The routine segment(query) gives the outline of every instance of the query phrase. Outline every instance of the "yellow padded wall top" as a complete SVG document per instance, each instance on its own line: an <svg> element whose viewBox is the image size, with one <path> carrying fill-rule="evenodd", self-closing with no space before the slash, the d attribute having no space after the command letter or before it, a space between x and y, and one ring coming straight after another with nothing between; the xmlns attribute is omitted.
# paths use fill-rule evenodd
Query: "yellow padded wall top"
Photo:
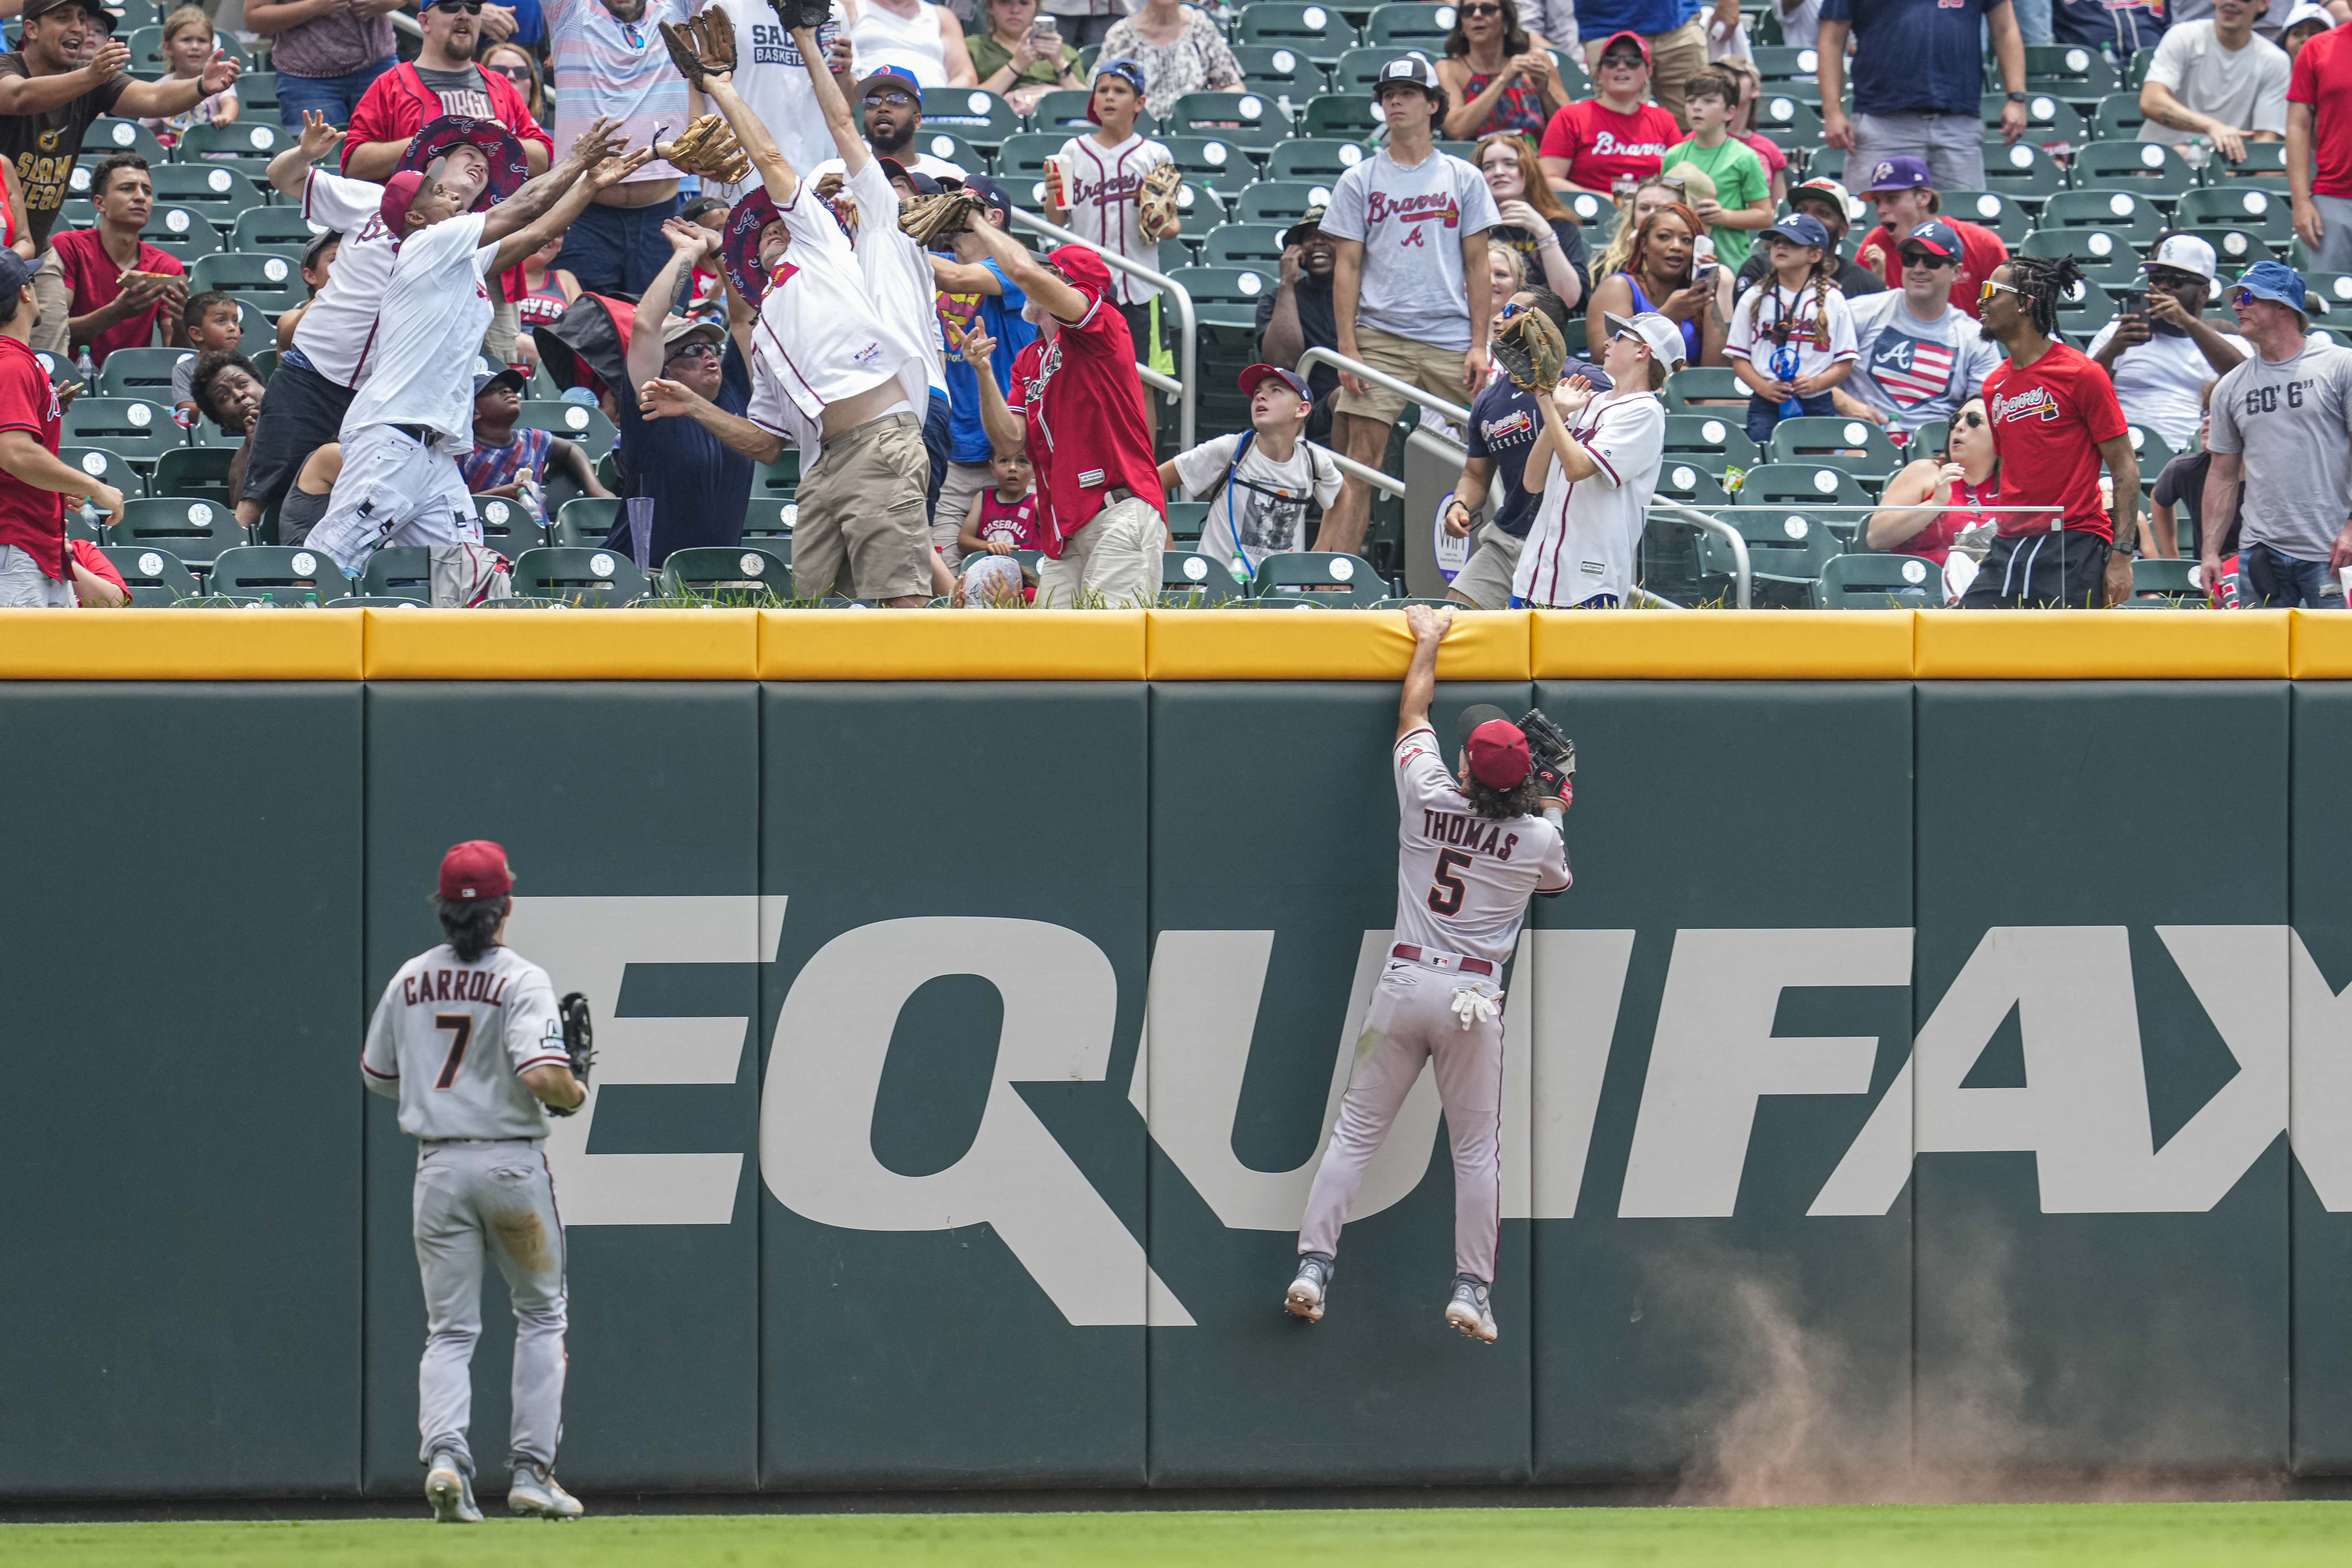
<svg viewBox="0 0 2352 1568"><path fill-rule="evenodd" d="M585 679L751 679L757 671L758 612L748 610L542 609L509 611L370 608L367 616L365 674L370 679L506 680Z"/></svg>
<svg viewBox="0 0 2352 1568"><path fill-rule="evenodd" d="M1914 613L1901 610L1840 612L1661 611L1542 611L1533 615L1533 674L1538 679L1903 679L1912 675Z"/></svg>
<svg viewBox="0 0 2352 1568"><path fill-rule="evenodd" d="M120 680L353 680L362 674L363 612L358 610L122 609L104 611L0 610L0 679Z"/></svg>
<svg viewBox="0 0 2352 1568"><path fill-rule="evenodd" d="M1401 610L1216 609L1150 611L1149 675L1153 679L1241 679L1399 680L1407 667L1413 644ZM1528 614L1525 612L1465 612L1457 616L1440 648L1438 677L1449 680L1528 679Z"/></svg>
<svg viewBox="0 0 2352 1568"><path fill-rule="evenodd" d="M974 610L961 612L843 609L760 611L758 676L770 680L931 680L987 679L1138 680L1144 677L1146 633L1144 611Z"/></svg>
<svg viewBox="0 0 2352 1568"><path fill-rule="evenodd" d="M2284 679L2289 673L2289 613L2283 611L2047 611L1918 612L1915 674L1922 679Z"/></svg>

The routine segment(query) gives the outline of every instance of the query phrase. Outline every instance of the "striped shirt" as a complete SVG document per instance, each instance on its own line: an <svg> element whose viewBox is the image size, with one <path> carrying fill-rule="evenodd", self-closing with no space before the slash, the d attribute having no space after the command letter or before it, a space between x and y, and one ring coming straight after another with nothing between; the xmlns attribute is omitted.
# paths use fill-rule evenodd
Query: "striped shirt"
<svg viewBox="0 0 2352 1568"><path fill-rule="evenodd" d="M647 0L643 16L635 22L621 22L598 0L541 0L550 37L556 99L553 134L558 149L568 149L598 116L617 117L632 147L675 137L689 121L688 86L671 62L658 30L660 22L682 23L702 8L702 0ZM630 177L632 181L679 178L677 169L656 159Z"/></svg>

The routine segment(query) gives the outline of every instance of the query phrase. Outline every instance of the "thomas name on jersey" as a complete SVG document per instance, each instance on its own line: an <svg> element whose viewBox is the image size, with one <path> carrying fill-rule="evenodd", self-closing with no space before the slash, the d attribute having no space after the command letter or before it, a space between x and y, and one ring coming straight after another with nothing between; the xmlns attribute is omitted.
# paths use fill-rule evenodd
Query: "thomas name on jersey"
<svg viewBox="0 0 2352 1568"><path fill-rule="evenodd" d="M413 1006L442 1002L479 1002L494 1006L502 1005L509 976L482 970L436 969L401 977L404 1003Z"/></svg>
<svg viewBox="0 0 2352 1568"><path fill-rule="evenodd" d="M1436 843L1457 846L1476 853L1493 856L1499 860L1509 861L1519 837L1516 832L1506 835L1501 831L1506 825L1477 816L1423 808L1423 836Z"/></svg>

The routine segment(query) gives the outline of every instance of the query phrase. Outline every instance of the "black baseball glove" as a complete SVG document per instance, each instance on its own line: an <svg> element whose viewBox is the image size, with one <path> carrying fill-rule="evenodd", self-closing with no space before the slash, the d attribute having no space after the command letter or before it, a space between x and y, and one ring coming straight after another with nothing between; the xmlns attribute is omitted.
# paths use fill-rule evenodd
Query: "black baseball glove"
<svg viewBox="0 0 2352 1568"><path fill-rule="evenodd" d="M1531 310L1519 312L1504 324L1490 345L1496 360L1512 384L1527 391L1548 394L1559 385L1567 355L1566 345L1559 331L1543 313Z"/></svg>
<svg viewBox="0 0 2352 1568"><path fill-rule="evenodd" d="M588 1002L584 995L577 992L565 994L559 1002L558 1012L572 1075L584 1087L588 1083L594 1058L593 1025ZM548 1106L549 1114L570 1117L575 1110Z"/></svg>
<svg viewBox="0 0 2352 1568"><path fill-rule="evenodd" d="M804 27L813 30L821 28L831 16L831 0L771 0L772 5L787 30Z"/></svg>
<svg viewBox="0 0 2352 1568"><path fill-rule="evenodd" d="M1517 722L1528 741L1532 765L1540 795L1558 799L1565 809L1571 802L1576 764L1574 743L1541 710L1532 709Z"/></svg>

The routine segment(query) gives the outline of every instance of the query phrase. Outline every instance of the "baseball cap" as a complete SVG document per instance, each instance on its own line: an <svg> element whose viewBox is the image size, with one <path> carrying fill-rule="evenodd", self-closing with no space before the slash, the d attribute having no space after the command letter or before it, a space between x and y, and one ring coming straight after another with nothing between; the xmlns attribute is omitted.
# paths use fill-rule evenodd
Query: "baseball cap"
<svg viewBox="0 0 2352 1568"><path fill-rule="evenodd" d="M963 188L980 195L990 208L1010 213L1015 205L1009 193L993 176L984 174L970 174L963 177Z"/></svg>
<svg viewBox="0 0 2352 1568"><path fill-rule="evenodd" d="M2303 23L2315 21L2331 29L2336 25L2335 16L2322 5L2315 4L2311 0L2301 0L2287 14L2280 27L2281 37Z"/></svg>
<svg viewBox="0 0 2352 1568"><path fill-rule="evenodd" d="M1765 232L1799 245L1828 248L1832 241L1826 227L1817 217L1806 213L1792 213L1782 217Z"/></svg>
<svg viewBox="0 0 2352 1568"><path fill-rule="evenodd" d="M1285 248L1300 242L1308 236L1320 231L1322 221L1328 210L1325 205L1314 205L1307 208L1299 221L1282 233L1280 243Z"/></svg>
<svg viewBox="0 0 2352 1568"><path fill-rule="evenodd" d="M1638 50L1643 64L1647 66L1653 63L1650 46L1643 35L1629 30L1622 30L1609 36L1595 61L1605 60L1610 51L1622 42L1629 42Z"/></svg>
<svg viewBox="0 0 2352 1568"><path fill-rule="evenodd" d="M725 212L729 209L729 204L722 198L712 195L702 195L688 200L681 208L678 216L686 221L694 222L706 213L713 211Z"/></svg>
<svg viewBox="0 0 2352 1568"><path fill-rule="evenodd" d="M942 188L938 180L929 175L915 172L900 160L887 156L880 156L876 161L887 181L906 180L919 195L929 195L940 194Z"/></svg>
<svg viewBox="0 0 2352 1568"><path fill-rule="evenodd" d="M1964 246L1950 226L1939 220L1931 219L1917 226L1904 236L1897 248L1899 252L1905 247L1915 244L1938 257L1957 262L1964 257Z"/></svg>
<svg viewBox="0 0 2352 1568"><path fill-rule="evenodd" d="M2192 235L2178 234L2163 239L2139 268L2144 272L2160 267L2198 274L2211 283L2219 276L2216 253L2208 242Z"/></svg>
<svg viewBox="0 0 2352 1568"><path fill-rule="evenodd" d="M1850 223L1861 215L1862 205L1839 181L1826 177L1805 180L1790 189L1788 199L1793 210L1795 202L1801 196L1809 195L1833 204L1844 220Z"/></svg>
<svg viewBox="0 0 2352 1568"><path fill-rule="evenodd" d="M886 65L878 68L857 82L854 95L860 102L873 91L886 87L903 91L920 106L922 86L912 69L904 66Z"/></svg>
<svg viewBox="0 0 2352 1568"><path fill-rule="evenodd" d="M1526 778L1532 765L1525 733L1497 709L1484 704L1466 709L1457 722L1471 773L1488 787L1504 790L1514 788Z"/></svg>
<svg viewBox="0 0 2352 1568"><path fill-rule="evenodd" d="M425 182L425 174L415 170L401 170L387 178L380 203L380 215L396 237L405 231L405 219L415 198Z"/></svg>
<svg viewBox="0 0 2352 1568"><path fill-rule="evenodd" d="M495 841L472 840L457 844L447 851L441 865L438 879L438 894L445 899L469 901L503 896L512 889L513 878L505 849Z"/></svg>
<svg viewBox="0 0 2352 1568"><path fill-rule="evenodd" d="M1686 345L1681 329L1673 321L1656 312L1643 312L1629 318L1604 311L1604 318L1612 337L1619 333L1630 331L1645 342L1655 356L1671 369L1682 364L1687 357Z"/></svg>
<svg viewBox="0 0 2352 1568"><path fill-rule="evenodd" d="M1381 89L1391 82L1403 82L1421 88L1427 95L1435 96L1442 90L1433 65L1425 55L1414 50L1386 62L1380 68L1373 83L1373 96L1377 99Z"/></svg>
<svg viewBox="0 0 2352 1568"><path fill-rule="evenodd" d="M2273 260L2263 260L2247 268L2237 279L2236 288L2244 289L2256 298L2284 304L2302 314L2307 314L2307 293L2305 282L2300 273L2285 264Z"/></svg>
<svg viewBox="0 0 2352 1568"><path fill-rule="evenodd" d="M32 282L37 268L12 249L0 249L0 299L14 303L20 298L22 290Z"/></svg>
<svg viewBox="0 0 2352 1568"><path fill-rule="evenodd" d="M523 375L510 366L493 372L477 374L473 381L473 394L477 398L490 388L503 384L510 386L519 393L523 389L525 383Z"/></svg>
<svg viewBox="0 0 2352 1568"><path fill-rule="evenodd" d="M1239 389L1246 395L1253 395L1261 383L1267 378L1277 378L1305 402L1311 404L1314 398L1306 381L1291 370L1267 363L1257 363L1245 368L1238 377Z"/></svg>
<svg viewBox="0 0 2352 1568"><path fill-rule="evenodd" d="M1872 166L1868 183L1863 190L1865 195L1902 190L1934 188L1927 164L1920 159L1908 156L1895 156L1879 160Z"/></svg>
<svg viewBox="0 0 2352 1568"><path fill-rule="evenodd" d="M1100 298L1107 297L1111 286L1109 270L1098 253L1088 245L1062 245L1047 253L1046 258L1072 285Z"/></svg>
<svg viewBox="0 0 2352 1568"><path fill-rule="evenodd" d="M341 235L331 229L312 237L306 244L302 252L301 266L305 268L312 268L318 265L321 255L329 246L339 244Z"/></svg>
<svg viewBox="0 0 2352 1568"><path fill-rule="evenodd" d="M55 11L70 7L79 7L91 20L100 24L110 36L116 30L117 18L96 0L26 0L20 16L26 21Z"/></svg>
<svg viewBox="0 0 2352 1568"><path fill-rule="evenodd" d="M662 341L665 351L674 348L685 339L700 336L716 347L720 345L724 338L724 329L717 322L709 319L669 316L662 323Z"/></svg>
<svg viewBox="0 0 2352 1568"><path fill-rule="evenodd" d="M1146 93L1147 72L1140 62L1126 56L1098 62L1093 82L1099 82L1104 77L1114 77L1128 83L1139 97ZM1101 123L1092 106L1090 81L1088 103L1085 117L1093 123Z"/></svg>

